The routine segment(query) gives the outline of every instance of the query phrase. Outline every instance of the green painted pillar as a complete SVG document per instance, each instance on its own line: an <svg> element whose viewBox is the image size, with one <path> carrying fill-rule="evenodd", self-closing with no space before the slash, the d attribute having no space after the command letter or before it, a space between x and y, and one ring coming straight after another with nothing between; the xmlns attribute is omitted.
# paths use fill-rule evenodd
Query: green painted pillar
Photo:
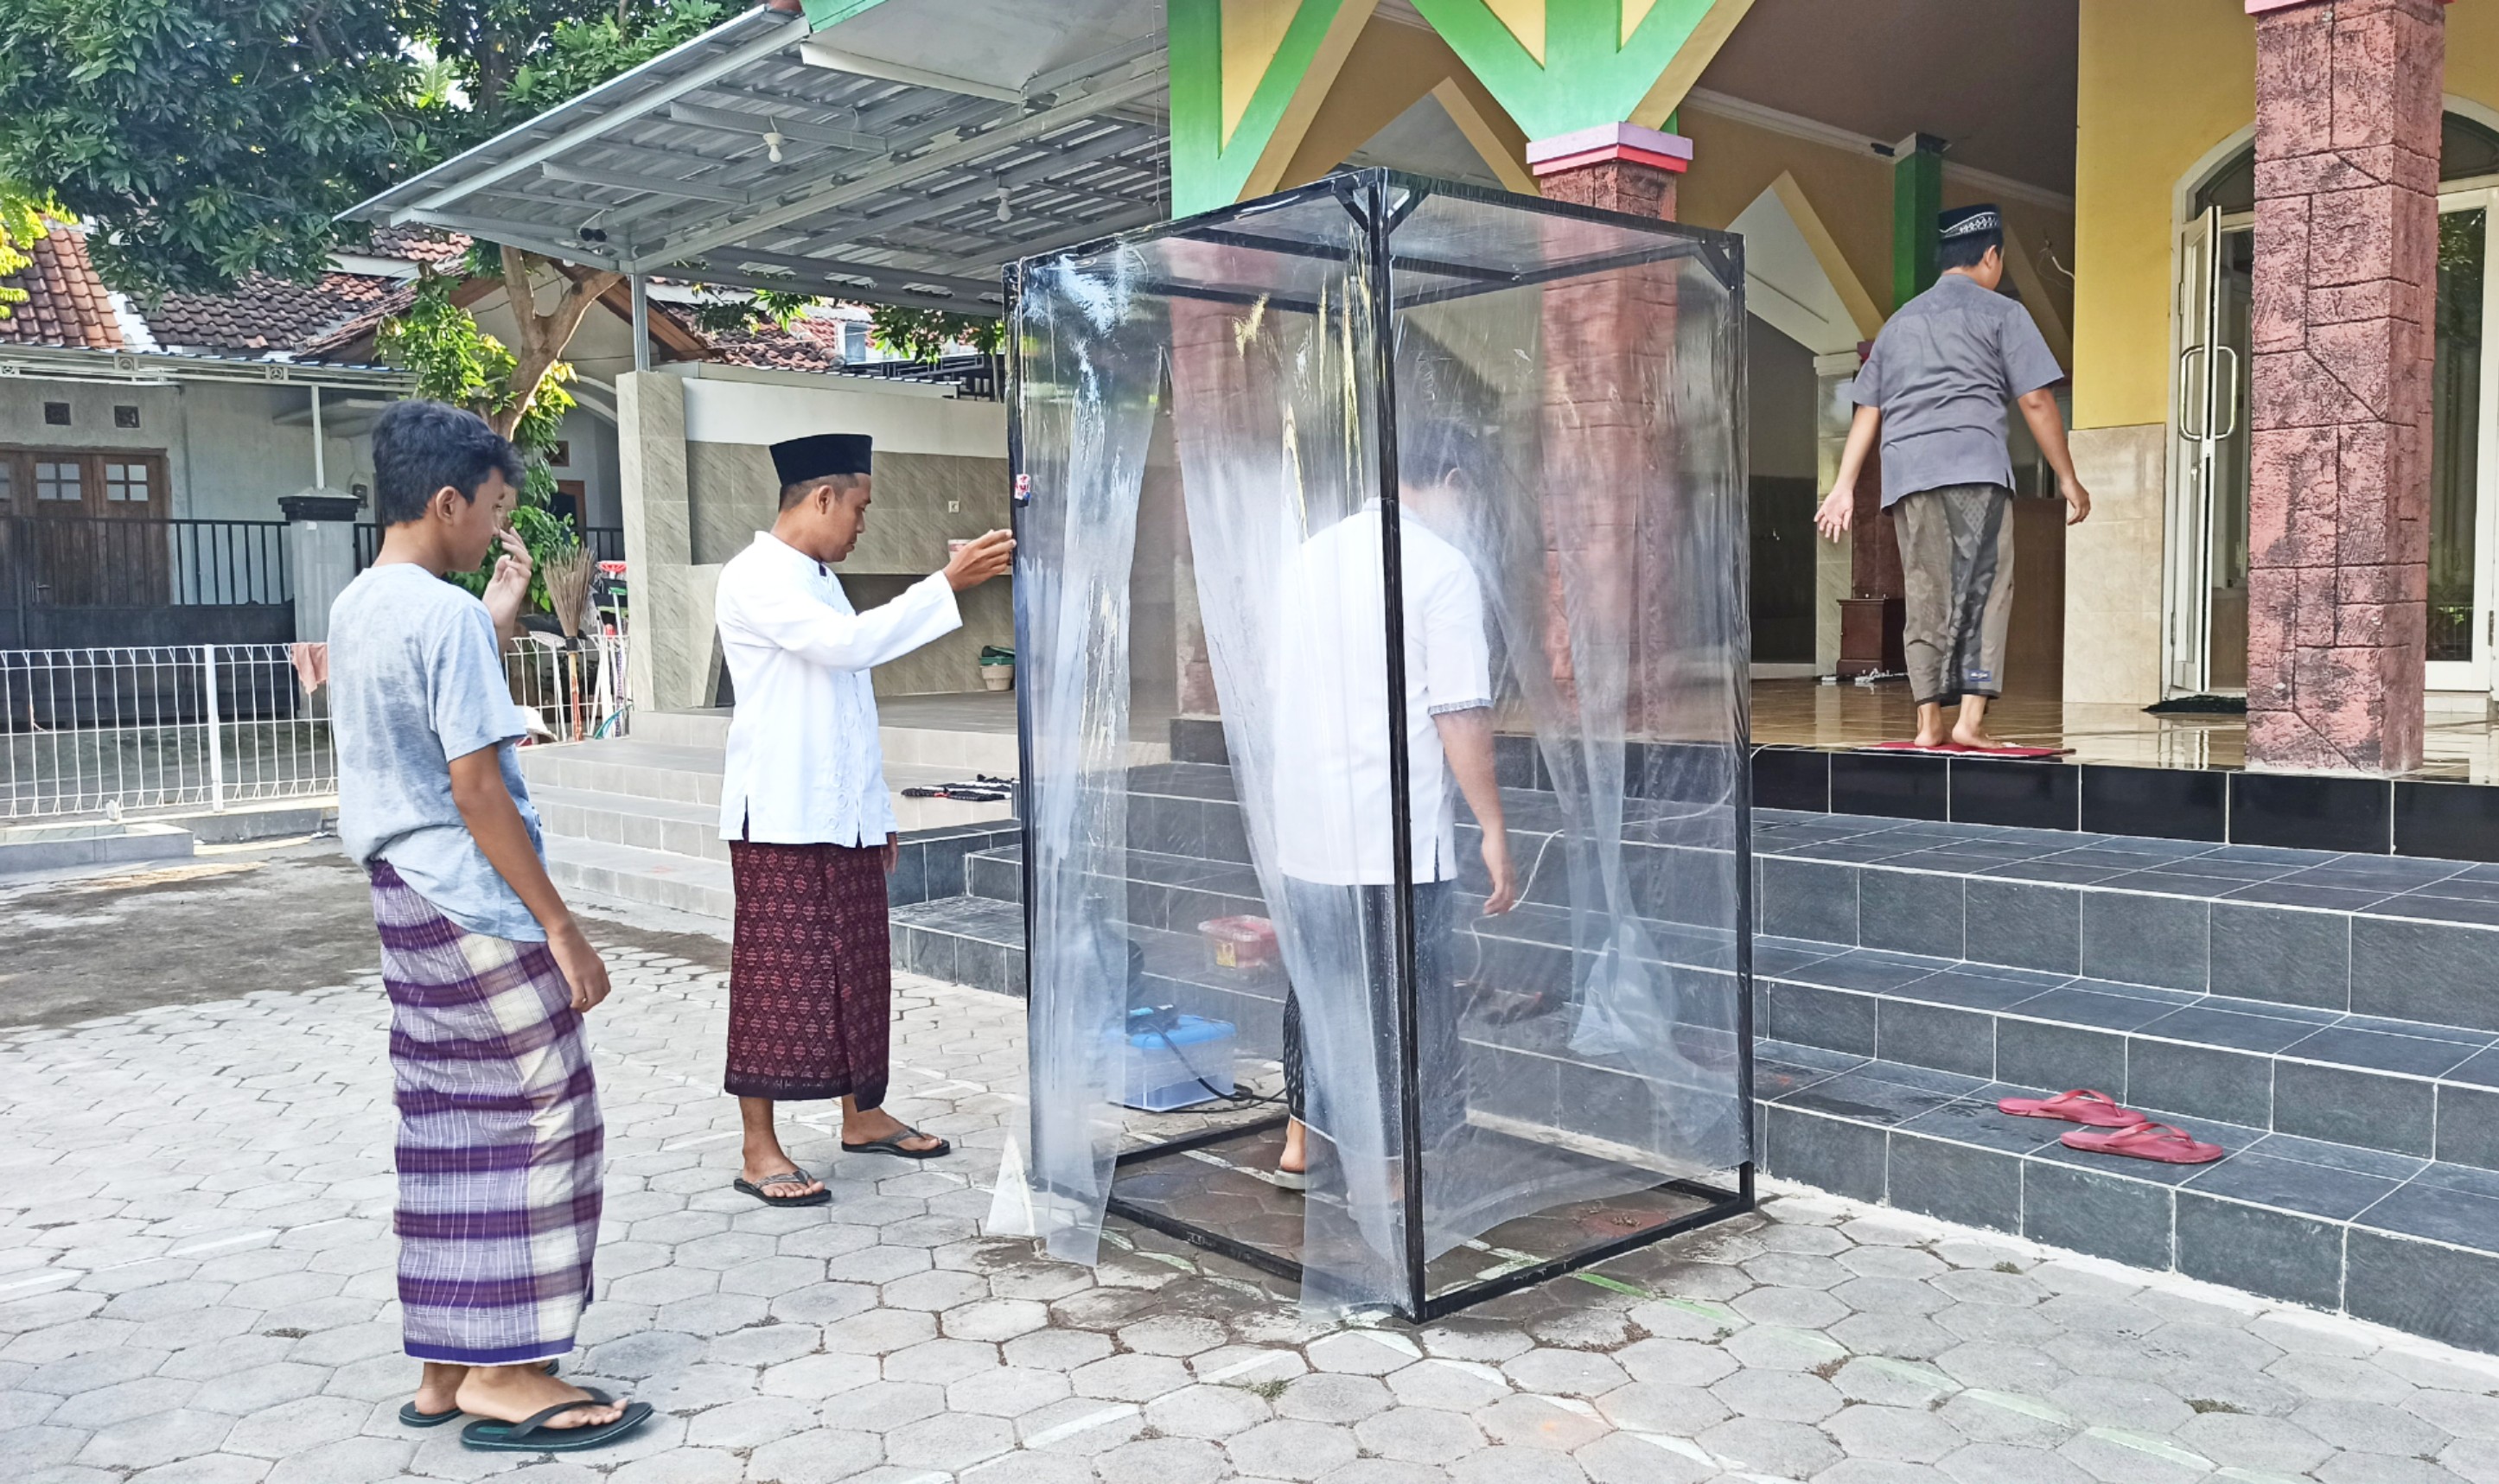
<svg viewBox="0 0 2499 1484"><path fill-rule="evenodd" d="M1896 148L1893 225L1894 309L1932 285L1939 274L1937 217L1941 210L1944 140L1918 133Z"/></svg>

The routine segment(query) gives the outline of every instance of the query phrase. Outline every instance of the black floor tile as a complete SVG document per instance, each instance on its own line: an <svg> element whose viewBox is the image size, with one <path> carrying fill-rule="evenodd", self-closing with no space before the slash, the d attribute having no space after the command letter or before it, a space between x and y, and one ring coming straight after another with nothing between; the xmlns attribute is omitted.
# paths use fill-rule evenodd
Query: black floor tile
<svg viewBox="0 0 2499 1484"><path fill-rule="evenodd" d="M2191 1187L2179 1191L2177 1209L2177 1270L2190 1275L2272 1297L2330 1309L2341 1307L2343 1228L2335 1223L2197 1196Z"/></svg>
<svg viewBox="0 0 2499 1484"><path fill-rule="evenodd" d="M2104 1031L2040 1023L2010 1016L2000 1019L1996 1027L1996 1074L2002 1081L2058 1091L2093 1087L2124 1100L2127 1051L2124 1036Z"/></svg>
<svg viewBox="0 0 2499 1484"><path fill-rule="evenodd" d="M2080 817L2082 829L2109 834L2220 842L2226 838L2226 774L2218 771L2152 768L2087 764L2081 766Z"/></svg>
<svg viewBox="0 0 2499 1484"><path fill-rule="evenodd" d="M2083 973L2095 978L2198 991L2206 988L2210 902L2143 896L2095 889L2083 894L2081 941Z"/></svg>
<svg viewBox="0 0 2499 1484"><path fill-rule="evenodd" d="M1880 1002L1876 1054L1886 1062L1899 1062L1988 1080L1996 1078L1994 1039L1995 1017L1978 1012L1917 1004L1887 998Z"/></svg>
<svg viewBox="0 0 2499 1484"><path fill-rule="evenodd" d="M1830 754L1817 750L1775 747L1757 748L1752 757L1753 798L1756 807L1822 813L1831 809Z"/></svg>
<svg viewBox="0 0 2499 1484"><path fill-rule="evenodd" d="M2499 788L2483 785L2400 780L2393 785L2393 847L2398 854L2452 860L2499 861Z"/></svg>
<svg viewBox="0 0 2499 1484"><path fill-rule="evenodd" d="M2040 983L2015 977L2020 971L2007 970L2001 975L1990 973L1984 965L1943 970L1910 982L1888 992L1899 998L1973 1010L2001 1011L2028 1001L2062 984L2062 976L2039 975Z"/></svg>
<svg viewBox="0 0 2499 1484"><path fill-rule="evenodd" d="M1760 929L1772 934L1844 945L1858 941L1858 871L1846 865L1783 856L1763 857L1758 907Z"/></svg>
<svg viewBox="0 0 2499 1484"><path fill-rule="evenodd" d="M2172 1267L2173 1191L2162 1185L2035 1159L2024 1163L2024 1235L2035 1241L2157 1271Z"/></svg>
<svg viewBox="0 0 2499 1484"><path fill-rule="evenodd" d="M2166 1109L2192 1117L2209 1118L2259 1129L2271 1128L2273 1063L2268 1058L2209 1048L2175 1045L2137 1037L2128 1042L2127 1098L2135 1107Z"/></svg>
<svg viewBox="0 0 2499 1484"><path fill-rule="evenodd" d="M1916 1089L1859 1071L1842 1074L1788 1096L1777 1106L1825 1113L1885 1127L1904 1121L1955 1100L1953 1093Z"/></svg>
<svg viewBox="0 0 2499 1484"><path fill-rule="evenodd" d="M2287 1054L2299 1058L2423 1077L2438 1077L2467 1060L2486 1046L2486 1042L2461 1042L2450 1039L2388 1033L2346 1025L2323 1028L2286 1048Z"/></svg>
<svg viewBox="0 0 2499 1484"><path fill-rule="evenodd" d="M2499 1259L2354 1228L2348 1237L2345 1307L2355 1316L2464 1347L2484 1351L2499 1351Z"/></svg>
<svg viewBox="0 0 2499 1484"><path fill-rule="evenodd" d="M2450 1084L2441 1085L2437 1092L2436 1157L2441 1160L2499 1171L2499 1092Z"/></svg>
<svg viewBox="0 0 2499 1484"><path fill-rule="evenodd" d="M2391 849L2391 788L2385 780L2273 773L2235 772L2228 774L2230 792L2230 840L2237 843L2385 855Z"/></svg>
<svg viewBox="0 0 2499 1484"><path fill-rule="evenodd" d="M1970 759L1950 758L1950 817L1956 822L2060 830L2079 829L2080 769L2064 762Z"/></svg>
<svg viewBox="0 0 2499 1484"><path fill-rule="evenodd" d="M2352 930L2352 1010L2359 1014L2499 1031L2499 930L2364 917L2353 919Z"/></svg>
<svg viewBox="0 0 2499 1484"><path fill-rule="evenodd" d="M1804 983L1874 992L1892 990L1936 972L1946 964L1938 960L1867 951L1860 951L1832 957L1799 970L1796 977Z"/></svg>
<svg viewBox="0 0 2499 1484"><path fill-rule="evenodd" d="M2255 884L2224 893L2228 901L2318 909L2339 912L2360 911L2387 898L2385 889L2312 884L2289 880L2278 880Z"/></svg>
<svg viewBox="0 0 2499 1484"><path fill-rule="evenodd" d="M2138 1034L2198 1045L2223 1047L2248 1051L2271 1053L2317 1033L2317 1022L2263 1015L2258 1008L2229 1009L2206 1003L2166 1014L2138 1027Z"/></svg>
<svg viewBox="0 0 2499 1484"><path fill-rule="evenodd" d="M1946 758L1902 754L1831 754L1832 807L1834 812L1870 815L1887 818L1942 821L1948 818L1948 761Z"/></svg>
<svg viewBox="0 0 2499 1484"><path fill-rule="evenodd" d="M2046 992L2021 1002L2015 1013L2027 1016L2114 1031L2130 1031L2157 1021L2182 1008L2177 1001L2143 995L2113 993L2080 987L2064 987Z"/></svg>
<svg viewBox="0 0 2499 1484"><path fill-rule="evenodd" d="M2499 1200L2484 1194L2444 1186L2418 1178L2384 1197L2358 1217L2358 1225L2484 1250L2499 1249Z"/></svg>
<svg viewBox="0 0 2499 1484"><path fill-rule="evenodd" d="M2348 1220L2398 1189L2399 1180L2270 1156L2258 1149L2231 1157L2190 1178L2183 1188L2209 1196L2225 1197L2336 1220Z"/></svg>
<svg viewBox="0 0 2499 1484"><path fill-rule="evenodd" d="M2447 1081L2495 1088L2499 1088L2499 1048L2474 1055L2446 1074Z"/></svg>
<svg viewBox="0 0 2499 1484"><path fill-rule="evenodd" d="M1904 1131L1896 1133L1890 1142L1888 1203L1900 1209L1954 1222L2006 1232L2018 1232L2021 1224L2023 1163L2019 1156L1943 1140L1918 1137Z"/></svg>
<svg viewBox="0 0 2499 1484"><path fill-rule="evenodd" d="M2375 916L2494 927L2499 927L2499 903L2439 894L2433 887L2383 898L2368 909Z"/></svg>
<svg viewBox="0 0 2499 1484"><path fill-rule="evenodd" d="M2339 914L2221 901L2212 905L2210 984L2212 992L2250 999L2340 1010L2350 1005L2350 919Z"/></svg>
<svg viewBox="0 0 2499 1484"><path fill-rule="evenodd" d="M2067 974L2080 973L2081 893L2063 886L1974 877L1964 884L1968 955L1985 962Z"/></svg>
<svg viewBox="0 0 2499 1484"><path fill-rule="evenodd" d="M1958 959L1964 955L1964 880L1961 876L1876 867L1858 872L1858 942L1866 948Z"/></svg>
<svg viewBox="0 0 2499 1484"><path fill-rule="evenodd" d="M1780 1102L1768 1107L1765 1171L1778 1178L1801 1181L1851 1199L1880 1204L1884 1196L1887 1131L1842 1118L1819 1116ZM1799 1099L1811 1098L1810 1089Z"/></svg>
<svg viewBox="0 0 2499 1484"><path fill-rule="evenodd" d="M1766 1033L1784 1041L1867 1057L1875 1053L1877 1002L1872 996L1783 983L1765 984Z"/></svg>

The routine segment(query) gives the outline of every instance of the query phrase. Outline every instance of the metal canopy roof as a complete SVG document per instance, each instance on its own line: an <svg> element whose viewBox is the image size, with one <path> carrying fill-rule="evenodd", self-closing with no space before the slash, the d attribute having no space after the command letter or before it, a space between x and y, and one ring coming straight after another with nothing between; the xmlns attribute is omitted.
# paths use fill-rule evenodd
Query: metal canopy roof
<svg viewBox="0 0 2499 1484"><path fill-rule="evenodd" d="M1053 6L1048 29L1036 34L1017 0L889 0L853 21L813 35L800 16L760 8L352 209L346 215L384 224L436 226L593 266L735 287L792 289L866 302L995 313L1002 266L1013 259L1162 220L1167 211L1167 70L1157 5L1131 0L1077 0Z"/></svg>

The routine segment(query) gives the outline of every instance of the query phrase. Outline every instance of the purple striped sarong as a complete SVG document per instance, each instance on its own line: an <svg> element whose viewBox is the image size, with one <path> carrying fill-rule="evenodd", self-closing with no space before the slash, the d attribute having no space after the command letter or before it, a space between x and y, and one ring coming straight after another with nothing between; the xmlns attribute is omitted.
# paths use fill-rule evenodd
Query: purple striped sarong
<svg viewBox="0 0 2499 1484"><path fill-rule="evenodd" d="M399 1122L398 1280L406 1353L421 1360L469 1365L521 1364L568 1353L589 1294L601 1204L603 1129L582 1023L559 966L544 944L516 942L469 931L446 918L382 860L370 866L384 982L393 1008L390 1047Z"/></svg>

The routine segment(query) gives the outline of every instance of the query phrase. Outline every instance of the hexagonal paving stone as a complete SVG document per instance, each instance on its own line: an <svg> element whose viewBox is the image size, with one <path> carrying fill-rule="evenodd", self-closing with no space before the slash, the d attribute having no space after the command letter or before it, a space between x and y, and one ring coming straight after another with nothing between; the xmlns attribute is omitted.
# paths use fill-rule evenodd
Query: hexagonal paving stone
<svg viewBox="0 0 2499 1484"><path fill-rule="evenodd" d="M950 1338L996 1342L1008 1340L1043 1328L1049 1320L1046 1306L1031 1300L984 1297L943 1311L939 1319L940 1332Z"/></svg>
<svg viewBox="0 0 2499 1484"><path fill-rule="evenodd" d="M1571 1452L1603 1435L1608 1428L1594 1406L1584 1403L1567 1404L1561 1400L1538 1396L1510 1395L1477 1413L1475 1419L1493 1442L1519 1448Z"/></svg>
<svg viewBox="0 0 2499 1484"><path fill-rule="evenodd" d="M1857 1313L1830 1328L1829 1337L1855 1353L1929 1361L1961 1342L1962 1339L1920 1315L1901 1313Z"/></svg>
<svg viewBox="0 0 2499 1484"><path fill-rule="evenodd" d="M1603 1396L1595 1403L1601 1414L1615 1426L1643 1433L1689 1436L1729 1418L1731 1410L1706 1388L1664 1382L1634 1382Z"/></svg>
<svg viewBox="0 0 2499 1484"><path fill-rule="evenodd" d="M1087 1331L1043 1330L1008 1341L1000 1348L1008 1365L1043 1370L1068 1371L1111 1354L1114 1348L1109 1337Z"/></svg>
<svg viewBox="0 0 2499 1484"><path fill-rule="evenodd" d="M1217 1484L1230 1475L1230 1468L1221 1449L1200 1438L1175 1436L1132 1441L1100 1455L1093 1465L1102 1484Z"/></svg>
<svg viewBox="0 0 2499 1484"><path fill-rule="evenodd" d="M749 1478L784 1484L831 1484L877 1467L882 1460L882 1438L874 1434L818 1429L789 1436L756 1448L749 1458Z"/></svg>
<svg viewBox="0 0 2499 1484"><path fill-rule="evenodd" d="M729 1403L703 1411L688 1421L687 1443L697 1447L733 1449L754 1448L814 1428L819 1408L809 1401L787 1397L761 1397Z"/></svg>
<svg viewBox="0 0 2499 1484"><path fill-rule="evenodd" d="M1387 1387L1378 1377L1322 1372L1297 1377L1285 1384L1274 1403L1278 1416L1327 1423L1350 1424L1389 1408L1393 1400Z"/></svg>
<svg viewBox="0 0 2499 1484"><path fill-rule="evenodd" d="M1893 1277L1923 1280L1939 1277L1950 1271L1942 1260L1910 1244L1884 1243L1859 1246L1836 1256L1841 1266L1860 1275ZM1853 1234L1852 1227L1842 1227L1841 1232Z"/></svg>
<svg viewBox="0 0 2499 1484"><path fill-rule="evenodd" d="M1190 1385L1193 1377L1181 1362L1170 1357L1130 1354L1115 1355L1076 1369L1069 1377L1078 1396L1142 1403Z"/></svg>
<svg viewBox="0 0 2499 1484"><path fill-rule="evenodd" d="M1269 1402L1259 1393L1239 1385L1198 1384L1154 1400L1145 1409L1146 1422L1156 1431L1169 1436L1216 1439L1227 1437L1269 1420L1275 1413Z"/></svg>
<svg viewBox="0 0 2499 1484"><path fill-rule="evenodd" d="M79 1462L98 1467L135 1469L150 1468L194 1455L216 1452L237 1424L235 1418L208 1411L176 1409L159 1411L111 1425L94 1433L78 1454Z"/></svg>
<svg viewBox="0 0 2499 1484"><path fill-rule="evenodd" d="M1635 1380L1704 1386L1735 1371L1737 1362L1724 1348L1683 1340L1652 1339L1639 1341L1614 1353L1613 1360Z"/></svg>
<svg viewBox="0 0 2499 1484"><path fill-rule="evenodd" d="M946 1413L894 1429L885 1434L884 1448L886 1461L897 1467L957 1471L1013 1448L1016 1440L1012 1424L1004 1418Z"/></svg>
<svg viewBox="0 0 2499 1484"><path fill-rule="evenodd" d="M1823 1428L1847 1456L1923 1464L1936 1463L1966 1443L1966 1438L1948 1423L1925 1407L1849 1406L1828 1419Z"/></svg>
<svg viewBox="0 0 2499 1484"><path fill-rule="evenodd" d="M1704 1448L1747 1470L1793 1479L1807 1479L1839 1461L1841 1454L1821 1431L1801 1424L1760 1417L1738 1416L1706 1431L1694 1439Z"/></svg>
<svg viewBox="0 0 2499 1484"><path fill-rule="evenodd" d="M1384 1376L1414 1363L1419 1353L1413 1341L1395 1335L1369 1331L1356 1331L1332 1335L1309 1344L1304 1351L1312 1366L1320 1371L1365 1375Z"/></svg>
<svg viewBox="0 0 2499 1484"><path fill-rule="evenodd" d="M877 1381L835 1396L825 1402L818 1414L824 1426L841 1431L882 1434L944 1412L945 1391L930 1384Z"/></svg>
<svg viewBox="0 0 2499 1484"><path fill-rule="evenodd" d="M1485 1443L1481 1430L1466 1416L1428 1408L1409 1407L1381 1412L1354 1424L1355 1439L1366 1452L1387 1459L1424 1465L1444 1465L1454 1462Z"/></svg>
<svg viewBox="0 0 2499 1484"><path fill-rule="evenodd" d="M2023 1484L2092 1484L2093 1477L2075 1464L2045 1449L1996 1443L1973 1443L1945 1458L1939 1468L1958 1484L2006 1484L2016 1480Z"/></svg>
<svg viewBox="0 0 2499 1484"><path fill-rule="evenodd" d="M1225 1343L1228 1336L1223 1326L1211 1319L1188 1315L1157 1315L1120 1328L1117 1337L1120 1344L1134 1352L1185 1358L1210 1351Z"/></svg>
<svg viewBox="0 0 2499 1484"><path fill-rule="evenodd" d="M2336 1449L2418 1458L2445 1446L2445 1437L2438 1429L2404 1411L2375 1402L2311 1401L2290 1413L2290 1420Z"/></svg>
<svg viewBox="0 0 2499 1484"><path fill-rule="evenodd" d="M1593 1399L1622 1386L1629 1378L1622 1368L1607 1356L1575 1350L1539 1349L1509 1362L1501 1369L1521 1389L1548 1395Z"/></svg>
<svg viewBox="0 0 2499 1484"><path fill-rule="evenodd" d="M1300 1420L1281 1419L1258 1425L1227 1439L1222 1446L1233 1467L1246 1475L1278 1480L1315 1480L1328 1471L1352 1461L1357 1455L1357 1444L1351 1428Z"/></svg>
<svg viewBox="0 0 2499 1484"><path fill-rule="evenodd" d="M1837 1389L1816 1375L1787 1371L1744 1371L1717 1382L1708 1390L1737 1415L1811 1424L1821 1421L1845 1404Z"/></svg>
<svg viewBox="0 0 2499 1484"><path fill-rule="evenodd" d="M1825 1329L1846 1317L1850 1311L1845 1304L1829 1293L1818 1289L1792 1287L1763 1287L1752 1290L1732 1301L1731 1307L1754 1324L1808 1330Z"/></svg>
<svg viewBox="0 0 2499 1484"><path fill-rule="evenodd" d="M1724 1342L1723 1349L1744 1366L1759 1370L1810 1371L1846 1361L1849 1353L1844 1345L1819 1330L1764 1325L1745 1329Z"/></svg>
<svg viewBox="0 0 2499 1484"><path fill-rule="evenodd" d="M1001 1363L995 1344L957 1339L935 1339L893 1352L883 1359L883 1372L887 1380L927 1382L943 1385L999 1367Z"/></svg>

